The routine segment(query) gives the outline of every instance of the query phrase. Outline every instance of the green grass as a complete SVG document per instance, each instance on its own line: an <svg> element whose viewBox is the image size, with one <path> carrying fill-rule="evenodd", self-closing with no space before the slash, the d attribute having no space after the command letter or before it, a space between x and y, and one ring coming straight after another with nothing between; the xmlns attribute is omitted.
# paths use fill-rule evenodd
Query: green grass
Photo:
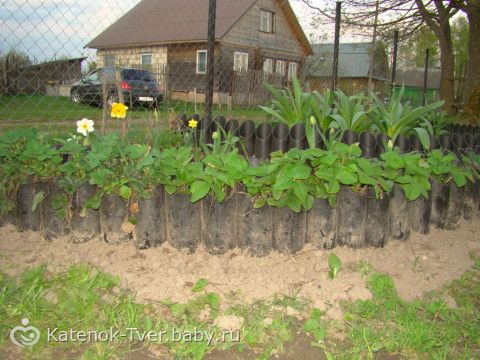
<svg viewBox="0 0 480 360"><path fill-rule="evenodd" d="M480 354L480 261L477 260L473 268L441 290L427 294L420 300L408 302L399 298L393 281L389 276L375 272L366 262L359 263L358 270L368 277L367 284L373 296L371 300L341 303L346 316L344 324L328 321L320 310L310 308L307 301L294 292L288 295L277 295L270 301L257 301L248 305L241 301L238 292L232 292L223 305L218 295L208 291L208 280L202 278L192 288L193 299L183 304L167 301L143 304L134 301L132 294L119 287L119 279L86 265L73 266L63 273L53 276L47 274L45 265L26 272L17 280L0 273L0 316L2 323L0 330L0 354L19 354L8 338L11 329L21 324L21 319L26 318L41 331L40 341L32 347L20 351L24 358L41 359L59 358L58 353L69 353L69 358L90 359L119 359L132 349L148 344L135 336L131 342L127 336L118 342L60 343L46 341L46 328L57 328L61 331L78 330L96 330L137 328L140 332L147 331L164 332L156 346L163 346L177 359L202 359L205 354L215 349L223 350L234 349L240 353L253 348L258 359L267 359L282 351L288 341L297 336L305 336L307 332L313 337L312 346L320 348L327 359L374 359L381 355L392 355L407 359L478 359ZM189 332L196 331L220 333L213 320L220 315L235 315L245 318L239 340L208 343L207 339L200 341L173 341L172 331ZM306 320L298 320L286 313L289 307L297 310ZM457 307L449 307L443 299L447 294L456 301ZM333 331L344 333L345 340L340 341L333 337Z"/></svg>
<svg viewBox="0 0 480 360"><path fill-rule="evenodd" d="M85 117L97 121L102 118L102 109L97 106L92 106L85 104L76 104L72 102L66 97L47 96L35 94L21 94L13 96L0 96L0 124L5 121L16 122L48 122L71 121L80 119ZM185 113L190 115L196 112L200 114L204 114L204 108L203 104L199 104L195 110L195 104L177 101L173 101L168 104L161 105L159 109L159 118L165 120L172 111L175 114ZM240 119L253 118L251 119L266 118L265 114L260 108L251 108L247 109L239 108L234 108L231 115ZM146 119L153 117L153 111L139 107L136 107L128 112L129 119ZM214 106L213 112L214 116L221 115L227 115L227 111L226 107L221 108Z"/></svg>
<svg viewBox="0 0 480 360"><path fill-rule="evenodd" d="M245 321L238 342L233 333L234 338L220 341L220 330L213 325L214 320L220 313L220 299L217 294L208 292L202 287L194 286L191 291L197 295L185 304L175 303L167 300L157 304L140 304L134 301L132 294L118 287L119 279L87 265L76 265L64 273L54 276L47 276L45 265L26 272L16 281L0 273L0 316L2 323L0 330L0 357L3 352L8 354L15 351L15 346L10 343L9 334L12 328L21 324L22 318L28 318L31 325L36 327L41 331L40 342L23 350L24 358L39 358L46 359L55 358L59 352L67 352L80 359L114 359L121 358L132 349L144 345L152 345L147 342L142 342L138 336L133 336L132 342L126 328L136 328L140 333L151 331L163 334L156 344L165 346L176 359L201 359L208 352L214 349L225 349L234 348L241 352L248 347L257 349L260 359L267 359L273 351L281 351L284 342L291 339L295 323L282 312L272 310L271 306L262 301L252 305L243 304L237 300L233 306L226 305L223 314L233 314L244 317ZM126 337L119 336L120 342L63 343L47 341L47 329L59 328L55 336L59 339L62 331L77 331L107 330L111 328L127 333ZM174 331L178 333L199 331L206 333L214 332L214 340L211 344L205 339L196 342L185 339L176 342L172 336ZM271 324L265 324L264 319L267 315L272 318ZM201 315L207 309L207 315Z"/></svg>
<svg viewBox="0 0 480 360"><path fill-rule="evenodd" d="M480 355L480 265L477 260L477 266L466 273L459 279L450 284L440 291L428 294L422 299L410 302L404 301L398 297L393 280L387 275L376 273L371 274L368 279L368 286L373 295L373 300L344 304L345 316L347 327L347 344L336 354L339 359L363 358L374 359L379 352L397 354L408 359L477 359ZM449 307L443 297L450 296L456 301L457 307Z"/></svg>

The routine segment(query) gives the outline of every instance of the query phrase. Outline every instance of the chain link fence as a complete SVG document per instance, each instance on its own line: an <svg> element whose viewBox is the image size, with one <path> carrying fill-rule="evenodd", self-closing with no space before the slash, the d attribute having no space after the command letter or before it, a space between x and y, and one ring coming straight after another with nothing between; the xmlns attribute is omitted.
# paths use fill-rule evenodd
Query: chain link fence
<svg viewBox="0 0 480 360"><path fill-rule="evenodd" d="M71 126L71 121L86 117L98 121L107 121L107 127L115 123L109 119L109 105L121 100L130 106L129 121L134 125L153 119L167 121L176 114L204 114L208 66L208 35L209 0L126 0L118 3L108 0L102 2L62 0L4 0L0 14L0 126L7 128L23 124L60 130ZM333 43L314 44L307 38L308 10L299 11L299 2L295 0L216 0L214 52L213 115L222 115L239 119L265 119L266 115L258 106L267 105L272 98L264 84L288 88L294 75L300 78L306 89L322 91L331 87L332 77ZM337 88L348 94L374 91L387 97L392 90L391 77L392 42L378 42L374 47L370 42L350 43L340 40ZM423 70L398 68L396 85L412 83L416 89L410 99L417 101ZM428 81L432 84L431 99L438 97L436 75L432 74Z"/></svg>

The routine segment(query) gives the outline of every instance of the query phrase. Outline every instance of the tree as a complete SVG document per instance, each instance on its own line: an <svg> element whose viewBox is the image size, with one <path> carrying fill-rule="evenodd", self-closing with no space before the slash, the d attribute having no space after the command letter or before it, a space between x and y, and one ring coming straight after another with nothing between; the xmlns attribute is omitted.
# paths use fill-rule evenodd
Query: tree
<svg viewBox="0 0 480 360"><path fill-rule="evenodd" d="M342 18L342 22L347 25L363 29L372 27L375 17L379 14L378 32L388 37L395 28L401 31L403 39L407 39L418 32L426 26L434 33L438 40L440 49L441 74L440 95L445 102L445 109L452 114L455 110L453 106L455 100L454 93L454 71L455 67L450 20L460 9L459 5L463 1L451 1L446 3L442 0L383 0L377 8L377 0L351 0L344 3ZM334 1L330 1L323 7L314 4L313 0L301 0L311 8L316 10L320 16L331 20L335 18L332 5ZM477 2L480 0L469 0Z"/></svg>
<svg viewBox="0 0 480 360"><path fill-rule="evenodd" d="M468 39L468 66L466 76L464 95L465 101L465 112L480 121L480 35L480 0L453 0L451 1L456 8L461 10L467 17L469 26Z"/></svg>
<svg viewBox="0 0 480 360"><path fill-rule="evenodd" d="M463 16L455 19L452 24L452 37L455 60L455 73L457 77L463 76L467 68L468 62L468 39L469 27L468 20Z"/></svg>
<svg viewBox="0 0 480 360"><path fill-rule="evenodd" d="M5 54L0 57L0 71L1 81L3 84L3 91L7 93L13 91L12 84L12 77L16 76L15 72L24 67L31 65L32 63L30 59L27 54L11 49Z"/></svg>
<svg viewBox="0 0 480 360"><path fill-rule="evenodd" d="M420 68L424 66L425 60L426 49L430 49L430 57L429 66L432 68L438 68L440 63L440 58L438 41L434 33L427 28L423 28L417 33L413 35L405 41L399 46L399 59L400 67L405 68Z"/></svg>

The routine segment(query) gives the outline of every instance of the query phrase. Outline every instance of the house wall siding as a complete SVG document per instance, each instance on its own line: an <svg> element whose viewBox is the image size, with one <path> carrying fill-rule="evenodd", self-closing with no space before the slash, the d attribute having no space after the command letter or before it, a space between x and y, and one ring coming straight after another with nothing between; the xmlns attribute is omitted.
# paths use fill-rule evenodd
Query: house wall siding
<svg viewBox="0 0 480 360"><path fill-rule="evenodd" d="M266 51L275 52L281 52L284 56L301 57L306 55L298 36L294 32L293 28L290 24L285 13L280 5L278 0L259 0L221 39L223 43L261 48ZM260 31L260 15L262 9L272 11L275 15L275 21L274 32L271 34Z"/></svg>
<svg viewBox="0 0 480 360"><path fill-rule="evenodd" d="M206 83L206 74L197 74L196 70L197 50L207 50L207 45L206 44L172 45L168 50L168 64L169 84L171 91L192 91L195 89L199 92L204 92ZM217 44L215 51L215 91L218 87L218 78L223 76L223 74L219 73L220 69L219 62L219 48Z"/></svg>
<svg viewBox="0 0 480 360"><path fill-rule="evenodd" d="M105 59L106 55L115 55L116 66L129 66L141 64L141 55L145 53L152 53L152 64L167 64L168 48L164 46L146 46L144 47L128 47L105 49L99 49L97 52L97 58L96 60L99 67L105 66Z"/></svg>

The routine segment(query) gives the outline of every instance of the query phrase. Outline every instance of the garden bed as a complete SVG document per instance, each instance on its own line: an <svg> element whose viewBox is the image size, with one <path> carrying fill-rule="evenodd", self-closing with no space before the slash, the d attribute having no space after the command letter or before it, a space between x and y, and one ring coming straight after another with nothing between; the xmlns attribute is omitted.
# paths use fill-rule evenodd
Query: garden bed
<svg viewBox="0 0 480 360"><path fill-rule="evenodd" d="M46 140L38 139L34 131L8 132L2 139L2 155L7 161L3 163L5 208L9 205L15 211L7 216L19 229L40 231L48 239L71 233L76 244L98 237L112 245L133 241L140 250L165 243L194 252L199 247L204 247L212 254L222 254L236 247L247 249L254 255L263 256L274 250L287 254L299 252L309 243L321 249L344 245L355 248L368 246L381 247L392 239L406 240L414 233L428 234L430 228L455 229L462 218L474 221L479 217L480 208L479 187L479 156L475 152L475 142L467 146L469 136L453 134L449 147L405 153L395 149L379 149L379 142L366 131L357 138L369 141L350 144L357 135L345 132L342 142L335 142L324 148L299 149L306 144L300 140L291 144L287 153L272 152L269 138L283 132L263 125L256 128L253 123L245 122L239 130L240 137L249 133L241 144L251 142L252 152L238 153L236 141L222 140L216 128L239 128L237 123L221 121L214 122L204 117L191 138L203 141L209 136L209 144L200 143L204 152L199 159L196 146L165 149L161 151L142 144L128 144L115 133L91 138L88 144L70 140L54 148ZM290 132L290 140L306 133L304 124L297 124ZM403 146L409 150L415 139L401 138ZM441 144L440 140L433 139L432 144Z"/></svg>

